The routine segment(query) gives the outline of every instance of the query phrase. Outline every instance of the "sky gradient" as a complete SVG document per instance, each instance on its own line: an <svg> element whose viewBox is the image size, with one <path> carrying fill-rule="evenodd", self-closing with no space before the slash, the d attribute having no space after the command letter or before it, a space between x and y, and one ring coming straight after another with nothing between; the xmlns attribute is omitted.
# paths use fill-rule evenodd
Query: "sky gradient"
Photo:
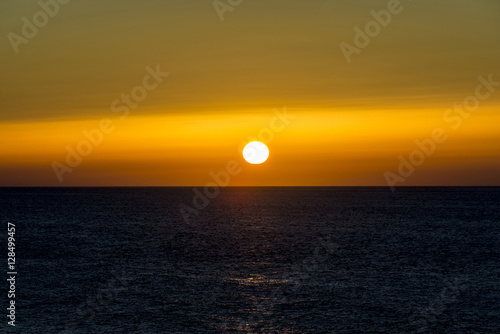
<svg viewBox="0 0 500 334"><path fill-rule="evenodd" d="M399 157L409 158L420 142L432 137L433 129L442 129L447 139L437 145L400 185L500 185L500 87L484 84L485 80L500 82L500 2L491 0L401 1L399 14L392 14L390 22L348 63L339 45L344 42L355 46L355 27L362 28L375 17L369 12L387 10L389 1L247 0L225 12L222 22L211 1L119 1L73 0L59 6L58 12L16 51L9 39L9 32L22 36L23 16L32 22L33 16L42 9L37 1L1 1L0 6L0 70L0 186L199 186L211 181L210 173L224 170L228 162L236 160L243 170L231 179L230 186L302 185L333 186L387 185L387 171L398 175ZM61 179L54 173L54 161L67 166L67 148L74 149L87 138L82 132L100 128L101 121L108 120L108 133L103 132L98 145ZM273 129L271 139L262 140L271 149L268 162L255 166L243 162L241 146L267 128L271 130L275 117L292 115ZM482 98L478 106L457 112L448 110L477 94L479 85ZM141 101L123 102L126 95L140 96Z"/></svg>

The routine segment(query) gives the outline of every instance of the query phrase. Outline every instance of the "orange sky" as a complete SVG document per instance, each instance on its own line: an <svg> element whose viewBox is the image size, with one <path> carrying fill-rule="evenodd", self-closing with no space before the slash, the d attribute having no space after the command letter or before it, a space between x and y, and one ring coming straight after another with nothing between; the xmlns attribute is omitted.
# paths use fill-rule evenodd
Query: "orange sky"
<svg viewBox="0 0 500 334"><path fill-rule="evenodd" d="M446 137L404 181L395 185L500 185L500 86L485 86L479 76L500 83L499 59L500 3L483 1L402 2L403 9L377 37L348 63L339 47L342 42L354 44L354 26L363 26L372 19L370 11L387 9L387 1L301 1L246 1L220 20L211 3L112 1L104 3L92 0L61 5L58 12L27 44L20 44L16 53L7 37L1 42L0 67L0 186L180 186L203 185L211 181L210 173L224 170L230 161L236 160L242 171L231 177L230 185L295 185L334 186L387 185L387 171L398 176L399 157L408 158L418 147L414 141L430 139L434 129L441 128ZM23 16L31 18L40 8L36 1L4 2L0 4L1 32L6 36L11 32L22 35ZM262 138L271 151L268 161L261 165L248 165L241 156L242 146L263 131L274 138ZM467 115L446 110L477 94L477 86L485 98ZM67 148L76 149L90 150L73 167L66 161ZM100 144L85 144L84 130L96 133L97 128L103 134L93 138ZM111 122L101 129L103 120Z"/></svg>

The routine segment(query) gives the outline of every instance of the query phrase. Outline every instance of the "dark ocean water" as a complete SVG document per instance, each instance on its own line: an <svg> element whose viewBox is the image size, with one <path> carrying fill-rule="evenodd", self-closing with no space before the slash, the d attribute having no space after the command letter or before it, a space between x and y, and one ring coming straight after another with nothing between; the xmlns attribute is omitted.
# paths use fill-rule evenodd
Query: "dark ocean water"
<svg viewBox="0 0 500 334"><path fill-rule="evenodd" d="M5 259L7 255L7 221L16 224L17 279L16 284L16 328L7 327L7 283L2 284L3 332L30 333L500 333L500 188L400 188L393 194L386 188L226 188L203 209L186 221L179 210L179 204L193 205L193 188L2 188L0 192L0 233ZM6 278L7 264L4 260L3 271Z"/></svg>

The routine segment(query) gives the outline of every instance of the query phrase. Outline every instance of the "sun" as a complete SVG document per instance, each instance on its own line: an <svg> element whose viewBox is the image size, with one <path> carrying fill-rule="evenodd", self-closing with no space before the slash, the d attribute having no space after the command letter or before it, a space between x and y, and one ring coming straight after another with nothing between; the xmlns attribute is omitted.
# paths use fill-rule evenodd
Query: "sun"
<svg viewBox="0 0 500 334"><path fill-rule="evenodd" d="M244 147L243 152L243 156L245 160L251 164L262 164L268 159L269 155L269 150L267 146L261 142L257 141L254 141L249 143Z"/></svg>

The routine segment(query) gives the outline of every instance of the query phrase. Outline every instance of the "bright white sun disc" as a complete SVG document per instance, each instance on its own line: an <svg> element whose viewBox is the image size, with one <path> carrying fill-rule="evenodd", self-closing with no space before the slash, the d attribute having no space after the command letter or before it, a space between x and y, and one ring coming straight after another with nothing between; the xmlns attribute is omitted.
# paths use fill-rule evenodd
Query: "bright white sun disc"
<svg viewBox="0 0 500 334"><path fill-rule="evenodd" d="M249 143L244 147L243 152L243 156L246 161L252 164L260 164L264 162L268 159L269 155L269 150L266 145L261 142L254 141Z"/></svg>

